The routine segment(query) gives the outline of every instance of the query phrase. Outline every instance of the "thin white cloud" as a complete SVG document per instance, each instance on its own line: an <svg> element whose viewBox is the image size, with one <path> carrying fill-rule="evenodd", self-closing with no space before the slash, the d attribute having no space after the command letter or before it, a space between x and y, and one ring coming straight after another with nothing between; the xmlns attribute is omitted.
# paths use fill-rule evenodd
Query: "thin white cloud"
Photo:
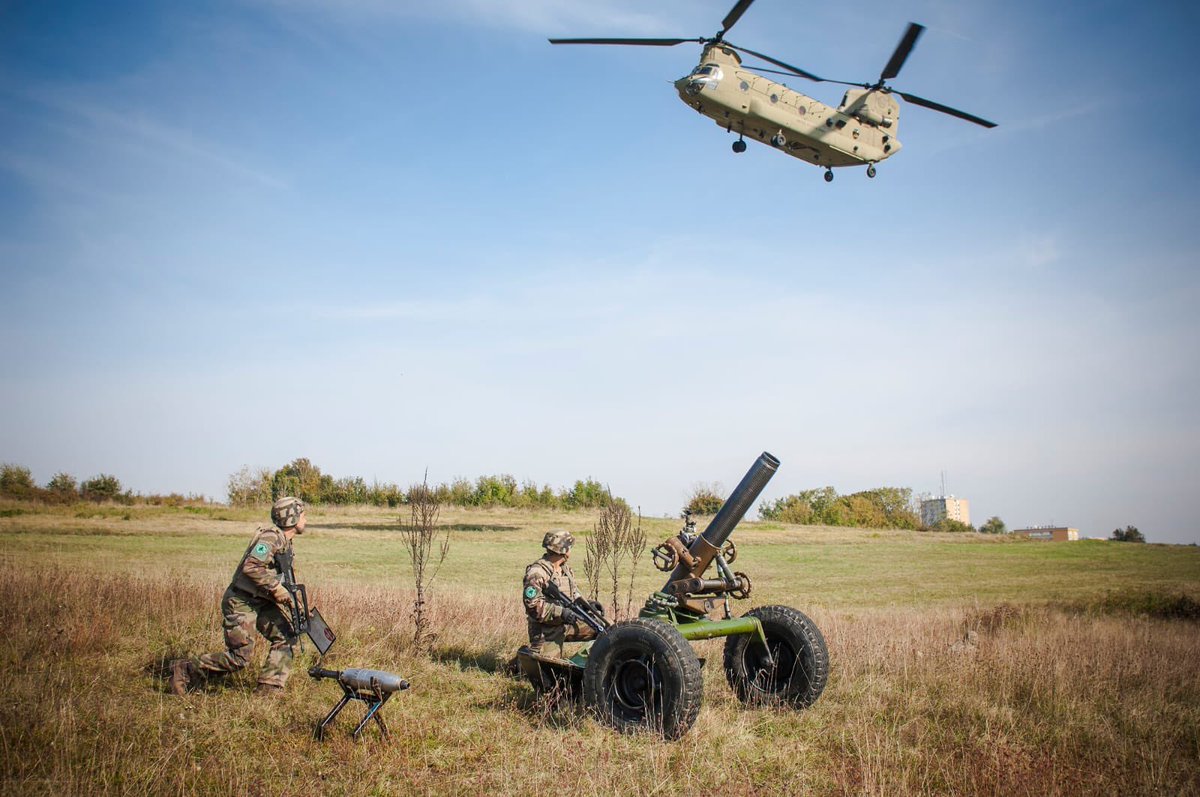
<svg viewBox="0 0 1200 797"><path fill-rule="evenodd" d="M83 124L68 125L65 130L74 137L92 144L103 143L116 148L135 148L140 155L160 156L173 162L188 161L208 171L216 169L227 176L270 188L285 188L286 182L273 175L246 163L243 158L230 154L219 145L198 135L193 131L169 125L140 108L120 109L93 99L82 99L72 91L43 86L34 88L13 89L6 86L4 90L59 114L62 118Z"/></svg>
<svg viewBox="0 0 1200 797"><path fill-rule="evenodd" d="M508 0L447 0L432 4L391 2L387 0L343 0L334 4L318 0L251 0L282 11L315 12L351 23L383 19L401 20L414 18L437 19L475 26L515 30L551 35L574 31L581 35L616 35L633 36L661 34L665 28L679 21L686 22L691 15L687 13L688 5L672 3L654 13L647 10L641 4L614 0L595 0L591 2L565 2L561 0L524 0L515 3Z"/></svg>
<svg viewBox="0 0 1200 797"><path fill-rule="evenodd" d="M1112 98L1091 99L1084 103L1061 107L1054 107L1047 109L1045 113L1019 120L1005 122L1002 128L996 128L1004 135L1011 135L1050 128L1058 126L1066 122L1100 113L1103 109L1115 107L1115 103Z"/></svg>

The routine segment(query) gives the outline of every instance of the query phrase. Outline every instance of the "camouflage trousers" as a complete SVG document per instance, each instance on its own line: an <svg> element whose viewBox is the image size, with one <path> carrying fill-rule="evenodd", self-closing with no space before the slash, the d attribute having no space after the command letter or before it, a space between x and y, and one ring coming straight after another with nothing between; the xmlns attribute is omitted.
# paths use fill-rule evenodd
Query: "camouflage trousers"
<svg viewBox="0 0 1200 797"><path fill-rule="evenodd" d="M293 659L293 641L290 624L278 607L270 599L256 597L230 587L225 592L222 599L223 629L226 651L206 654L193 658L193 663L204 677L233 673L244 669L248 664L254 648L254 628L271 643L266 662L259 676L258 683L282 687L289 677Z"/></svg>
<svg viewBox="0 0 1200 797"><path fill-rule="evenodd" d="M542 653L547 642L558 646L559 655L563 658L563 646L565 642L588 641L596 638L596 631L585 624L565 624L551 625L538 623L531 619L527 618L529 640L529 647L533 652Z"/></svg>

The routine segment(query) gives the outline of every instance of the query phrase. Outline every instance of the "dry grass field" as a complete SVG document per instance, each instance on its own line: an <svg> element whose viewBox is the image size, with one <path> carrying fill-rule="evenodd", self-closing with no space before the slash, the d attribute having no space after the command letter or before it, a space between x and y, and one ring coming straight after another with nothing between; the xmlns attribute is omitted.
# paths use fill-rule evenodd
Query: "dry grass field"
<svg viewBox="0 0 1200 797"><path fill-rule="evenodd" d="M0 595L8 619L0 640L3 691L0 695L0 794L681 794L987 794L991 795L1200 794L1200 548L1087 542L1055 544L965 536L745 524L734 533L740 549L737 567L754 577L754 594L738 611L769 603L790 604L812 616L825 634L833 666L829 687L811 710L743 709L723 682L720 639L696 644L706 659L704 705L695 728L676 744L645 734L618 736L572 705L550 705L503 669L524 636L518 586L524 565L538 556L542 532L556 525L587 532L595 518L584 513L443 510L442 521L453 529L450 555L434 586L432 611L439 636L430 657L411 647L411 582L394 512L361 509L310 513L310 531L297 542L300 575L340 638L324 665L398 671L414 684L383 709L394 736L385 743L371 727L357 743L347 737L362 708L348 707L324 743L311 739L312 726L341 696L337 686L305 676L314 654L306 648L284 698L267 701L250 696L257 669L179 700L165 692L164 664L183 652L216 649L220 643L218 600L258 518L245 510L78 506L52 510L0 504ZM635 604L664 579L643 562ZM652 545L676 528L677 521L644 520Z"/></svg>

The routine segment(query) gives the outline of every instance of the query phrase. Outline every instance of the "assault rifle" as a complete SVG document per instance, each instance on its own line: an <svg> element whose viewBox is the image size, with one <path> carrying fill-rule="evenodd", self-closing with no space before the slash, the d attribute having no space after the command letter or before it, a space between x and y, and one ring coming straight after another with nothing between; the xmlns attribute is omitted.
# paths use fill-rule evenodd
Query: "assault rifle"
<svg viewBox="0 0 1200 797"><path fill-rule="evenodd" d="M336 635L327 625L316 608L309 607L305 585L296 582L294 570L294 554L290 552L278 552L275 558L281 574L281 584L290 595L289 620L293 636L307 635L322 657L336 641Z"/></svg>
<svg viewBox="0 0 1200 797"><path fill-rule="evenodd" d="M601 611L597 611L595 607L581 597L569 599L553 581L546 583L542 590L544 596L559 606L571 609L580 619L594 630L598 636L603 635L608 629L610 625Z"/></svg>

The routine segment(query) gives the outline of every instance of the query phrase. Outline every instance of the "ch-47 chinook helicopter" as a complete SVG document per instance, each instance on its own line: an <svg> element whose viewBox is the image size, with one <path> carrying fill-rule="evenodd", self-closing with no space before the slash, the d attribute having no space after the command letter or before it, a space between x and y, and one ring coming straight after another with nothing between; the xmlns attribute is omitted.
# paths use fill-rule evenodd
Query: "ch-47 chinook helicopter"
<svg viewBox="0 0 1200 797"><path fill-rule="evenodd" d="M722 27L713 38L591 38L549 39L552 44L671 46L689 42L703 45L699 63L688 75L673 82L681 100L715 122L727 131L740 133L732 147L735 154L746 151L745 137L760 140L804 161L825 168L825 181L833 180L832 168L865 165L868 178L876 176L875 164L897 153L902 147L896 136L900 109L893 93L912 103L989 128L997 125L982 118L890 87L886 81L896 77L925 27L912 22L875 83L859 83L825 79L776 59L726 41L724 37L755 0L739 0L722 21ZM759 71L851 86L836 109L760 75ZM744 67L738 52L758 58L785 71Z"/></svg>

